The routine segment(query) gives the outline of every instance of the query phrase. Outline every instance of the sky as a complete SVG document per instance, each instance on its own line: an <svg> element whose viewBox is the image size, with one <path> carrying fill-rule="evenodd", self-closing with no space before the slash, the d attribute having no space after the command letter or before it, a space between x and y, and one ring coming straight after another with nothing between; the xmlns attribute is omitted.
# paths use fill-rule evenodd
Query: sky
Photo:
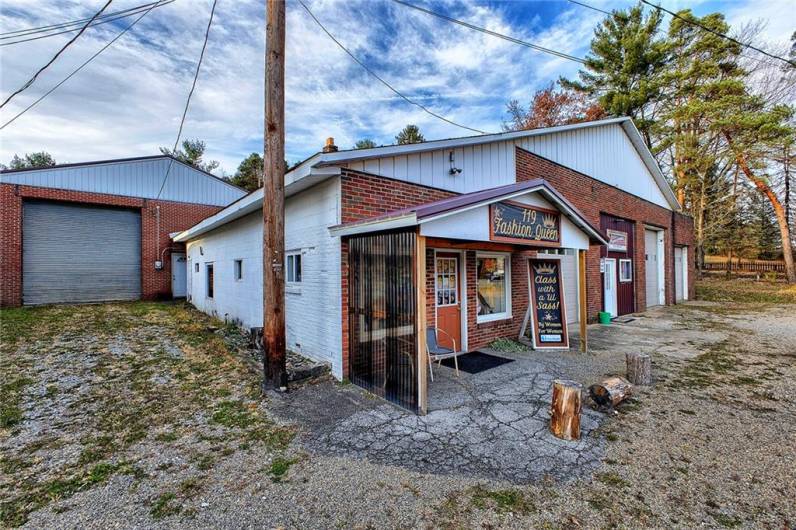
<svg viewBox="0 0 796 530"><path fill-rule="evenodd" d="M85 68L0 133L0 162L7 163L13 155L46 150L62 163L151 155L174 143L207 26L212 0L179 0L153 10ZM575 78L579 64L464 28L386 0L305 0L312 12L344 46L400 92L450 120L485 132L500 132L508 100L530 101L533 93L562 77ZM318 152L329 135L341 149L351 148L357 140L367 138L388 145L406 124L417 124L427 140L472 135L470 131L445 123L397 97L345 54L319 27L296 0L287 0L286 77L286 159L292 164ZM219 0L204 60L182 136L206 141L206 159L221 162L217 173L231 175L249 153L262 151L264 102L264 1ZM605 15L567 1L513 1L409 0L458 19L575 56L585 57L595 27ZM672 10L690 7L698 16L717 11L724 13L733 27L760 20L766 25L756 44L784 44L794 30L791 0L665 1L661 4ZM90 28L29 88L0 110L0 120L3 124L68 75L136 18L132 17ZM91 17L102 5L102 1L3 0L0 10L0 33ZM69 34L0 47L0 89L3 99L22 85L74 35ZM114 0L105 13L134 7L150 0ZM633 2L583 0L602 9L626 8Z"/></svg>

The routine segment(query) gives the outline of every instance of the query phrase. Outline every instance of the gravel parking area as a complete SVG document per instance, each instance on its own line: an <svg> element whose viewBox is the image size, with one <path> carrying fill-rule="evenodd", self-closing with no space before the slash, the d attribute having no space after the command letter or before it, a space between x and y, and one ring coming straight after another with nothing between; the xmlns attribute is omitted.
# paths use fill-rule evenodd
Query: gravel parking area
<svg viewBox="0 0 796 530"><path fill-rule="evenodd" d="M466 418L495 414L524 434L513 440L484 425L487 441L478 451L500 465L475 468L462 424L447 423L445 410L463 410L461 401L444 401L425 419L411 417L356 388L325 379L300 385L287 395L259 395L259 377L242 335L181 304L141 303L3 310L0 358L0 525L36 528L279 528L622 528L794 528L796 520L796 396L796 305L699 301L653 311L624 324L590 328L591 353L512 353L516 361L464 383L466 392L478 391ZM544 426L545 388L551 377L570 377L588 385L606 375L622 373L626 350L652 353L655 382L611 414L589 410L583 446L591 458L579 467L552 450L553 467L527 474L510 472L517 442L533 452L545 431L524 425ZM376 448L400 427L421 445ZM516 384L504 400L486 395L502 379ZM530 412L511 415L515 403L537 403ZM513 368L529 377L514 378L500 371ZM447 455L439 449L450 439L457 441Z"/></svg>

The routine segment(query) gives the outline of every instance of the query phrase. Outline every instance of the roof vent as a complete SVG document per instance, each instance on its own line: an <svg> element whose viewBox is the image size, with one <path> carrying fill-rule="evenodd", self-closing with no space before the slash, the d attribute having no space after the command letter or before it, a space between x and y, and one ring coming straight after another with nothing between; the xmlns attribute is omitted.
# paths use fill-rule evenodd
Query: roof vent
<svg viewBox="0 0 796 530"><path fill-rule="evenodd" d="M338 151L338 147L334 144L334 139L333 137L329 137L326 139L326 143L322 150L323 153L327 153L336 152Z"/></svg>

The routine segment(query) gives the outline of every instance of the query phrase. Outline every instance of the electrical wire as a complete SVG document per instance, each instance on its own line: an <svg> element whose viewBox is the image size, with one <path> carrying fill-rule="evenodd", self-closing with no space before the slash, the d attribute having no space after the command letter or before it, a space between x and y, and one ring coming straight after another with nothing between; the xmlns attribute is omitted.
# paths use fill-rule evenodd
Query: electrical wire
<svg viewBox="0 0 796 530"><path fill-rule="evenodd" d="M796 61L792 61L783 57L773 54L747 43L742 42L734 38L707 27L700 23L682 16L658 5L654 4L647 0L639 0L643 3L668 14L691 25L699 28L718 37L723 38L738 45L757 52L777 60L784 62L792 67L796 67Z"/></svg>
<svg viewBox="0 0 796 530"><path fill-rule="evenodd" d="M59 56L74 42L78 39L93 21L110 5L113 0L108 0L102 8L90 19L88 23L81 28L79 32L62 47L50 60L33 75L34 76L18 89L6 98L6 100L0 105L0 109L10 102L12 98L24 91L32 85L40 74L56 61Z"/></svg>
<svg viewBox="0 0 796 530"><path fill-rule="evenodd" d="M335 43L358 64L370 74L399 97L405 101L419 108L433 117L460 128L481 134L489 134L484 131L466 126L453 121L443 116L432 111L420 103L409 98L396 89L376 73L360 60L339 41L332 35L302 0L297 0L315 22L326 34Z"/></svg>
<svg viewBox="0 0 796 530"><path fill-rule="evenodd" d="M28 38L20 38L24 35L16 35L11 37L0 37L0 40L15 38L19 38L18 40L0 43L0 47L8 46L47 38L78 31L77 27L51 33L47 33L42 35L37 35L36 33L32 33L25 35ZM150 6L160 7L176 0L167 0L163 2L155 2L151 4L147 4L127 13L116 16L107 16L90 24L90 27L108 23L138 14L146 10ZM36 35L34 36L28 36L26 35ZM36 32L39 33L46 33L44 32Z"/></svg>
<svg viewBox="0 0 796 530"><path fill-rule="evenodd" d="M0 40L15 38L22 36L39 33L52 31L71 26L79 26L91 19L89 18L75 20L43 26L9 31L5 32L0 32ZM103 20L107 18L132 12L144 9L154 4L160 3L156 1L146 4L144 4L126 9L104 14L96 18L95 21Z"/></svg>
<svg viewBox="0 0 796 530"><path fill-rule="evenodd" d="M567 0L572 3L607 15L612 15L613 13L612 12L583 3L576 0Z"/></svg>
<svg viewBox="0 0 796 530"><path fill-rule="evenodd" d="M422 12L461 26L505 40L520 45L545 53L583 64L586 62L584 59L559 51L544 47L513 37L490 30L434 11L424 8L402 0L392 0L393 2Z"/></svg>
<svg viewBox="0 0 796 530"><path fill-rule="evenodd" d="M0 130L2 130L35 106L75 75L126 33L138 23L143 18L156 7L169 0L161 0L153 4L142 14L113 38L66 77L21 111L1 126Z"/></svg>
<svg viewBox="0 0 796 530"><path fill-rule="evenodd" d="M212 6L209 20L207 26L201 51L197 65L191 88L187 97L178 132L173 148L169 157L169 163L162 182L159 191L155 200L159 199L167 181L175 158L175 154L180 140L191 99L195 89L209 37L209 35L217 3L217 0L214 0Z"/></svg>

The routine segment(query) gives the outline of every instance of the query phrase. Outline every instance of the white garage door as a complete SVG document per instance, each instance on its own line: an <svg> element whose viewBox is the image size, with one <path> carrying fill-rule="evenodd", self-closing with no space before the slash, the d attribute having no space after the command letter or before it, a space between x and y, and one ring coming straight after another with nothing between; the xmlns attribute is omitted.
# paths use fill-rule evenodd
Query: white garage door
<svg viewBox="0 0 796 530"><path fill-rule="evenodd" d="M647 307L660 305L659 290L659 266L660 260L658 254L658 232L651 230L645 230L645 269L646 291L646 303Z"/></svg>
<svg viewBox="0 0 796 530"><path fill-rule="evenodd" d="M25 202L23 210L23 303L27 305L140 299L141 294L141 220L139 211L107 208L64 203L38 202Z"/></svg>

